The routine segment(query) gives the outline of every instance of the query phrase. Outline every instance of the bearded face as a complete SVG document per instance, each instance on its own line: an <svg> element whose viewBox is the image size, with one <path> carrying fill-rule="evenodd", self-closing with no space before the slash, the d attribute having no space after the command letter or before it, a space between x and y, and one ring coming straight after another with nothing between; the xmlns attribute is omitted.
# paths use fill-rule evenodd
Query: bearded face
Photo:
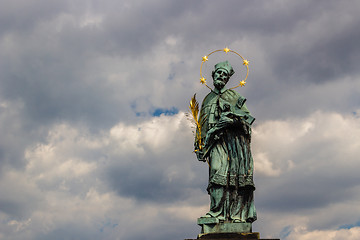
<svg viewBox="0 0 360 240"><path fill-rule="evenodd" d="M213 83L216 89L220 90L225 86L229 79L229 75L227 71L223 69L218 69L213 75Z"/></svg>

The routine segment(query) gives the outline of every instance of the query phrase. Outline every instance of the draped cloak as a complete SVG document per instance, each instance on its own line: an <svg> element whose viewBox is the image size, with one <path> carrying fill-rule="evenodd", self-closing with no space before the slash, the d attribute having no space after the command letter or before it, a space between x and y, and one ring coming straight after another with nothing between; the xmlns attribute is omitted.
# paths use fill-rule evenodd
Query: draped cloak
<svg viewBox="0 0 360 240"><path fill-rule="evenodd" d="M253 200L253 191L256 189L253 181L253 160L250 149L251 135L251 125L254 119L250 114L245 104L246 99L236 92L230 89L220 91L215 89L204 98L199 116L205 116L201 132L202 142L207 141L204 149L209 161L209 184L207 189L210 196L211 202L210 210L208 215L226 220L229 219L250 222L256 221L256 212ZM232 121L221 121L222 118L230 118Z"/></svg>

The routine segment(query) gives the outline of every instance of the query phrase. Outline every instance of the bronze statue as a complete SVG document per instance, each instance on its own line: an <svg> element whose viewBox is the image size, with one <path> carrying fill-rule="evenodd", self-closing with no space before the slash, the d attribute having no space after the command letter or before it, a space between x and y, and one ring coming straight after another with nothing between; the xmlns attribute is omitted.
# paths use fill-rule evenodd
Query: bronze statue
<svg viewBox="0 0 360 240"><path fill-rule="evenodd" d="M255 119L250 114L245 104L246 99L234 90L225 88L230 78L235 73L229 62L225 61L215 65L215 69L212 73L214 88L203 100L199 116L197 117L198 112L194 112L195 96L190 104L190 108L196 120L197 127L196 131L195 148L196 155L199 161L208 161L209 167L209 181L207 189L211 200L210 211L203 218L215 218L219 221L233 222L236 223L246 222L250 223L256 220L256 212L254 204L253 193L255 189L253 178L253 160L250 147L251 137L251 125ZM205 83L205 78L202 77L200 82ZM245 80L240 82L241 86L245 84ZM248 64L248 60L244 60L244 65ZM206 55L202 61L207 61Z"/></svg>

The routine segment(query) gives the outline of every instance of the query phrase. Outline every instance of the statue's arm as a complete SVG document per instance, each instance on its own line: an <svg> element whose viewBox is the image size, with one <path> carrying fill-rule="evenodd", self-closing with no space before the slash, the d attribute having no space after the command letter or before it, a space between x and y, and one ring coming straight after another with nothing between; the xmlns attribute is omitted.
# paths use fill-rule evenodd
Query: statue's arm
<svg viewBox="0 0 360 240"><path fill-rule="evenodd" d="M224 131L224 129L234 126L238 126L243 129L244 133L250 134L250 126L255 119L252 117L243 100L240 104L228 111L222 113L218 122L215 126L214 126L207 132L204 144L204 148L206 149L210 148L213 143L220 138ZM240 98L239 101L240 103Z"/></svg>
<svg viewBox="0 0 360 240"><path fill-rule="evenodd" d="M195 138L194 147L194 151L198 160L201 161L205 162L206 160L204 154L204 150L203 146L201 149L199 146L199 144L197 140Z"/></svg>
<svg viewBox="0 0 360 240"><path fill-rule="evenodd" d="M221 136L223 133L224 129L234 124L235 121L229 116L225 114L221 114L220 120L210 129L207 131L204 143L204 146L205 152L208 152L209 148L211 148L214 142L218 140Z"/></svg>

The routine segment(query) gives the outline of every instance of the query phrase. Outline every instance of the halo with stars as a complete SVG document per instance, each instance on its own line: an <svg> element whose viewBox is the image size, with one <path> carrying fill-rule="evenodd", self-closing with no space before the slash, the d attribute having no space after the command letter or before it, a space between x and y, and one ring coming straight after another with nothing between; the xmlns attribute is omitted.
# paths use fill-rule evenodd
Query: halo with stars
<svg viewBox="0 0 360 240"><path fill-rule="evenodd" d="M243 64L246 68L247 69L245 78L243 79L245 80L240 81L238 85L230 89L234 89L240 86L242 87L245 86L247 77L248 77L249 69L248 64L249 66L249 61L243 58L240 54L235 51L231 50L227 47L223 49L216 50L203 57L202 58L202 62L200 68L200 82L210 89L211 90L212 90L206 83L206 79L202 74L202 67L204 62L208 61L208 57L214 53L217 52L221 52L230 53L228 52L234 53L243 59Z"/></svg>

